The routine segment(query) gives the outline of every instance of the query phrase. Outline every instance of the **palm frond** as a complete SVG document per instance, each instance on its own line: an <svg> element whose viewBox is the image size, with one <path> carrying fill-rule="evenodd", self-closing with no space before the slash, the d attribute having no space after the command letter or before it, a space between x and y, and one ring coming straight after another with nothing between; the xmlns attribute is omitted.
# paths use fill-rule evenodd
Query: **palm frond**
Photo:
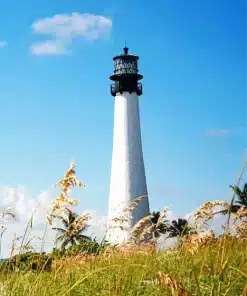
<svg viewBox="0 0 247 296"><path fill-rule="evenodd" d="M93 240L88 236L84 235L79 235L75 238L78 240L82 240L91 241Z"/></svg>
<svg viewBox="0 0 247 296"><path fill-rule="evenodd" d="M190 230L190 228L186 219L179 218L178 220L173 220L168 228L169 235L168 236L169 238L173 237L182 236L186 235Z"/></svg>
<svg viewBox="0 0 247 296"><path fill-rule="evenodd" d="M67 228L69 224L68 220L64 217L60 215L52 215L52 217L58 220L63 224L65 228Z"/></svg>
<svg viewBox="0 0 247 296"><path fill-rule="evenodd" d="M151 221L153 224L157 224L158 221L160 217L160 212L153 211L151 214L152 216Z"/></svg>
<svg viewBox="0 0 247 296"><path fill-rule="evenodd" d="M167 232L169 228L167 224L168 222L169 221L164 221L164 223L159 224L159 227L158 225L157 230L162 234L168 233Z"/></svg>
<svg viewBox="0 0 247 296"><path fill-rule="evenodd" d="M71 210L72 209L66 208L66 214L68 218L68 220L70 224L73 223L78 216L79 215Z"/></svg>
<svg viewBox="0 0 247 296"><path fill-rule="evenodd" d="M247 181L244 185L243 190L242 192L246 194L247 196Z"/></svg>
<svg viewBox="0 0 247 296"><path fill-rule="evenodd" d="M242 207L239 205L231 205L230 208L230 212L234 214L238 213L236 212ZM229 211L229 208L225 209L215 212L214 215L218 214L227 215Z"/></svg>
<svg viewBox="0 0 247 296"><path fill-rule="evenodd" d="M57 231L61 233L65 233L67 231L61 228L53 228L51 229Z"/></svg>
<svg viewBox="0 0 247 296"><path fill-rule="evenodd" d="M61 249L63 250L67 249L65 248L70 244L70 240L71 239L68 238L64 239L64 240L61 245Z"/></svg>
<svg viewBox="0 0 247 296"><path fill-rule="evenodd" d="M79 235L80 233L86 231L88 229L89 225L86 224L82 226L78 232Z"/></svg>
<svg viewBox="0 0 247 296"><path fill-rule="evenodd" d="M240 204L242 206L247 206L247 183L245 183L242 192L241 190L238 186L234 185L235 186L230 185L230 186L233 190L236 195L236 198L235 203Z"/></svg>
<svg viewBox="0 0 247 296"><path fill-rule="evenodd" d="M77 241L84 240L88 240L87 241L91 240L91 238L87 236L82 234L82 232L86 230L88 227L87 223L78 228L79 224L73 223L79 215L71 210L70 208L66 207L64 211L66 218L62 216L56 216L56 218L60 220L64 225L66 229L58 228L54 228L52 229L56 230L62 234L56 239L60 242L62 242L61 248L64 249L69 245L73 245L77 243ZM68 237L65 233L69 234Z"/></svg>
<svg viewBox="0 0 247 296"><path fill-rule="evenodd" d="M61 241L68 238L66 237L68 236L63 235L65 234L60 234L60 235L56 237L57 242L58 241Z"/></svg>

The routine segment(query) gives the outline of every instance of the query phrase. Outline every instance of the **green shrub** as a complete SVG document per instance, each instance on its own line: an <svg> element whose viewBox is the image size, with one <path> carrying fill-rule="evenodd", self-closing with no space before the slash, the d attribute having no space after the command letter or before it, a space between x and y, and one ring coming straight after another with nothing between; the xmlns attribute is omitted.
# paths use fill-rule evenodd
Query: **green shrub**
<svg viewBox="0 0 247 296"><path fill-rule="evenodd" d="M76 256L77 255L81 253L98 255L104 252L105 248L109 245L108 242L104 241L103 241L100 243L97 242L96 239L94 239L90 241L88 240L80 240L82 241L78 244L72 246L65 250L57 249L53 249L53 250L52 254L53 258L60 259L64 257Z"/></svg>
<svg viewBox="0 0 247 296"><path fill-rule="evenodd" d="M21 271L23 272L32 271L36 271L38 272L43 270L46 271L51 271L52 259L52 257L44 253L41 253L27 252L22 254L13 256L14 257L10 258L4 262L0 265L0 271L3 272L12 272L16 271L17 272Z"/></svg>

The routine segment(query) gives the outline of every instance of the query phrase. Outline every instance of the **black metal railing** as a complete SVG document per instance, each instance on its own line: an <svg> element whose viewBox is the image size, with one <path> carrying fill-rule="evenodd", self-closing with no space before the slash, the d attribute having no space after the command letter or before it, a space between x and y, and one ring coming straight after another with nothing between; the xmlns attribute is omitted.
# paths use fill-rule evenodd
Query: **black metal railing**
<svg viewBox="0 0 247 296"><path fill-rule="evenodd" d="M137 92L138 96L141 95L142 95L143 91L142 84L141 83L137 83Z"/></svg>
<svg viewBox="0 0 247 296"><path fill-rule="evenodd" d="M128 93L136 92L138 96L142 95L143 91L142 84L140 83L134 84L127 84L127 85L122 83L116 82L112 84L110 89L111 93L112 96L116 96L117 93L130 92Z"/></svg>

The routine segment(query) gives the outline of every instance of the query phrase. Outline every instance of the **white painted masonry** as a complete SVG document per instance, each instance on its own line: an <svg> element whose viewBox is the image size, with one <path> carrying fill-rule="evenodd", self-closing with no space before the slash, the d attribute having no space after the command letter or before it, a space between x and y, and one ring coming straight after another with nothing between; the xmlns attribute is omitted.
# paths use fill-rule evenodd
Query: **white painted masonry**
<svg viewBox="0 0 247 296"><path fill-rule="evenodd" d="M111 243L120 243L124 241L128 241L130 237L130 231L134 224L144 217L149 215L149 203L147 197L140 203L136 210L132 213L133 219L126 224L126 229L122 230L113 223L111 219L123 214L123 209L128 206L131 201L140 196L147 195L147 189L142 147L139 108L139 99L136 93L123 92L122 94L118 93L115 97L113 144L112 162L110 186L107 235L106 239Z"/></svg>

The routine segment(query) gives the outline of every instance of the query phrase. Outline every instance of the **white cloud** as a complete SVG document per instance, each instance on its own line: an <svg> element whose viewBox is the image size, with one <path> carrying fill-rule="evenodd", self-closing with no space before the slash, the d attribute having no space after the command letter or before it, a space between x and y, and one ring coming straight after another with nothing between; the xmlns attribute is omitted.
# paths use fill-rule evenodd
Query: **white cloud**
<svg viewBox="0 0 247 296"><path fill-rule="evenodd" d="M172 221L173 220L177 220L178 218L178 216L173 212L169 210L167 212L166 218L167 216L167 220Z"/></svg>
<svg viewBox="0 0 247 296"><path fill-rule="evenodd" d="M86 234L93 238L96 237L97 240L100 241L104 238L105 234L106 234L107 224L108 217L103 215L98 215L96 211L92 210L86 210L85 212L90 214L91 218L89 221L89 224L90 226Z"/></svg>
<svg viewBox="0 0 247 296"><path fill-rule="evenodd" d="M32 44L31 49L32 54L38 56L41 55L58 55L65 54L67 53L65 48L64 45L59 43L59 42L51 40L47 40L47 41L35 43L36 44Z"/></svg>
<svg viewBox="0 0 247 296"><path fill-rule="evenodd" d="M33 227L31 237L38 237L43 236L45 226L46 218L46 214L49 209L51 202L53 198L51 192L42 192L35 196L33 196L29 190L23 186L19 186L15 188L4 186L0 186L0 211L7 207L10 208L10 212L14 213L16 215L16 219L14 220L9 219L7 223L5 221L4 225L7 229L3 236L2 247L2 256L5 257L9 255L9 251L12 240L15 234L18 236L22 236L28 223L28 222L34 212L33 219ZM54 234L49 231L49 237ZM41 241L39 242L40 246L41 246ZM49 244L51 242L45 242Z"/></svg>
<svg viewBox="0 0 247 296"><path fill-rule="evenodd" d="M5 41L0 41L0 48L3 48L7 46L9 44Z"/></svg>
<svg viewBox="0 0 247 296"><path fill-rule="evenodd" d="M31 192L26 188L22 186L19 186L15 188L8 187L3 185L0 189L0 210L6 207L10 207L12 212L16 215L16 219L21 222L27 222L30 218L33 212L35 211L34 217L34 221L38 223L44 223L45 219L45 214L49 209L49 207L53 198L51 192L42 192L35 196L33 196Z"/></svg>
<svg viewBox="0 0 247 296"><path fill-rule="evenodd" d="M64 54L68 52L68 47L72 41L76 38L83 38L92 41L108 37L112 27L112 23L111 19L100 15L88 14L87 13L83 14L74 12L76 13L69 14L59 14L52 17L36 20L32 25L32 29L34 34L44 35L48 36L48 40L32 44L31 47L31 52L36 55L46 54Z"/></svg>
<svg viewBox="0 0 247 296"><path fill-rule="evenodd" d="M11 242L15 234L19 237L23 235L28 222L33 213L33 226L29 237L33 238L32 245L39 251L42 245L42 240L39 239L45 235L46 215L50 209L52 201L56 196L50 191L44 191L34 196L25 186L19 186L15 188L4 186L0 186L0 213L4 208L9 207L16 216L16 220L8 219L8 222L1 220L0 222L0 226L4 224L7 228L6 232L4 233L2 245L2 257L8 256ZM87 232L88 235L92 235L98 239L102 239L105 233L107 217L99 215L94 210L85 210L84 212L88 213L92 216L89 222L90 227ZM55 233L52 229L54 226L48 226L44 241L44 251L50 251L54 245L55 239Z"/></svg>

